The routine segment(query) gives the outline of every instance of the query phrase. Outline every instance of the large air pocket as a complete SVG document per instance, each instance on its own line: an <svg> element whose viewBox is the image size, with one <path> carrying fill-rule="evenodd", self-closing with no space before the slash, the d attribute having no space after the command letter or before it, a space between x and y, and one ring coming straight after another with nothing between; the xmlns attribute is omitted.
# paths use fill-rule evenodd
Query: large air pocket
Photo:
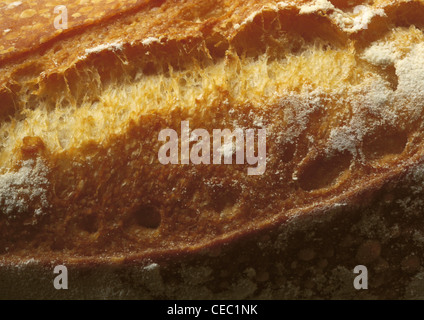
<svg viewBox="0 0 424 320"><path fill-rule="evenodd" d="M352 155L346 152L344 153L337 153L330 155L320 154L316 155L312 154L303 160L299 168L298 168L296 176L299 184L302 189L307 191L311 191L328 187L335 183L344 172L349 169L352 159Z"/></svg>

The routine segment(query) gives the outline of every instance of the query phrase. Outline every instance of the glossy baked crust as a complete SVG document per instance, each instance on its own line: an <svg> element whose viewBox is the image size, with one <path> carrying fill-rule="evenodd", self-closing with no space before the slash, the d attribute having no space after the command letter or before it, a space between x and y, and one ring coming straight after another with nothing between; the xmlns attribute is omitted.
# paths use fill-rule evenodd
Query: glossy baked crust
<svg viewBox="0 0 424 320"><path fill-rule="evenodd" d="M91 265L116 266L180 261L179 256L187 256L188 261L208 252L218 255L224 244L236 247L258 242L252 239L267 237L269 255L279 252L278 233L305 229L334 241L341 241L330 230L347 228L350 224L333 213L341 211L356 217L361 204L370 202L369 211L380 207L373 198L400 196L386 189L404 187L419 188L423 153L424 62L423 1L417 1L225 1L100 1L68 1L69 29L59 31L53 27L55 1L7 2L0 4L0 95L1 99L0 192L0 261L5 268L31 261L43 265L59 262L82 267ZM158 160L160 129L172 128L179 132L181 121L190 121L190 129L267 129L267 165L264 175L247 176L248 165L163 165ZM380 256L382 238L366 232L353 244L367 256L377 255L369 263L377 261ZM306 239L293 241L293 247L313 253L299 256L302 261L314 260L317 250L301 248ZM238 250L230 249L221 263L229 262ZM298 255L286 249L287 260ZM343 261L351 268L356 265L346 257ZM310 223L321 232L308 230ZM351 253L353 262L359 254Z"/></svg>

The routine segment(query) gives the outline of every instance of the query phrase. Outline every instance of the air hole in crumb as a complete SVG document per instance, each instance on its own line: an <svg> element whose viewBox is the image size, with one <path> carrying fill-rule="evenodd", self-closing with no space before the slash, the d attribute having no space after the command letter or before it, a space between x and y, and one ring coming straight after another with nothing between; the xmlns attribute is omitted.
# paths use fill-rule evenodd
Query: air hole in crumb
<svg viewBox="0 0 424 320"><path fill-rule="evenodd" d="M299 169L298 180L300 186L303 190L310 191L327 187L332 185L342 173L348 169L351 163L352 157L351 153L339 153L332 156L321 155L313 159L309 160Z"/></svg>
<svg viewBox="0 0 424 320"><path fill-rule="evenodd" d="M389 131L382 132L376 135L365 137L363 144L363 151L366 158L370 160L374 160L382 158L389 155L397 155L402 153L405 148L407 141L407 135L405 132L401 132L394 130L387 130Z"/></svg>
<svg viewBox="0 0 424 320"><path fill-rule="evenodd" d="M179 80L179 84L182 88L183 87L187 85L187 83L186 79L182 78L180 78Z"/></svg>
<svg viewBox="0 0 424 320"><path fill-rule="evenodd" d="M140 206L134 213L134 217L137 224L142 227L151 229L155 229L159 227L161 223L161 215L158 209L152 206Z"/></svg>
<svg viewBox="0 0 424 320"><path fill-rule="evenodd" d="M213 58L217 60L218 59L224 58L227 51L229 47L228 41L223 36L219 34L215 34L208 40L207 41L206 46L210 54Z"/></svg>

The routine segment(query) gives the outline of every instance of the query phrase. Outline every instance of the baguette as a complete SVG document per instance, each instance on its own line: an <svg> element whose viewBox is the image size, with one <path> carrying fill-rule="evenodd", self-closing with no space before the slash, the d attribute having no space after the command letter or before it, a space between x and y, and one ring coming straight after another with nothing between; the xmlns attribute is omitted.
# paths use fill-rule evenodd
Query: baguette
<svg viewBox="0 0 424 320"><path fill-rule="evenodd" d="M424 69L423 1L254 1L68 1L68 27L60 30L54 27L56 1L26 1L6 1L0 5L0 102L0 262L5 276L0 296L94 297L203 298L330 298L339 297L386 298L417 297L424 294L421 287L422 220ZM236 149L232 143L222 146L231 151L232 164L183 162L183 122L192 130L202 129L211 134L217 129L266 131L266 166L259 174L249 175L252 163L236 163ZM66 296L43 280L57 263L72 267L79 288ZM161 163L159 153L165 142L158 139L165 128L177 133L178 163ZM362 263L380 275L374 278L373 290L359 292L352 286L354 266ZM104 275L103 290L87 291L98 275L83 276L95 270ZM22 281L46 288L35 294L27 287L10 289L10 281ZM192 152L195 139L186 143ZM258 137L254 147L261 148Z"/></svg>

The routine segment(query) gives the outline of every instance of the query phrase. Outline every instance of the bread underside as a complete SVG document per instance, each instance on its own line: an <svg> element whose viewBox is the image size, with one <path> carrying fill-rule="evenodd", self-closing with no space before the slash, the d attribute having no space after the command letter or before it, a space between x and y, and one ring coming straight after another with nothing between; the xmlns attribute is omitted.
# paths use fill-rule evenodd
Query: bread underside
<svg viewBox="0 0 424 320"><path fill-rule="evenodd" d="M52 5L41 1L36 8L30 1L15 7L10 0L0 5L0 27L15 21L0 40L0 260L6 265L24 262L30 259L41 262L60 261L68 263L140 261L199 251L249 235L287 226L305 216L320 218L333 209L360 203L364 194L372 194L386 184L412 174L416 178L421 175L420 162L423 155L424 67L423 1L417 1L240 1L215 1L119 1L119 8L112 1L91 1L91 6L69 2L69 30L56 30L47 22L54 18ZM247 175L248 164L217 165L173 164L163 165L158 160L159 149L163 143L157 139L161 129L171 128L180 133L181 121L189 121L191 129L267 129L267 161L264 175Z"/></svg>

